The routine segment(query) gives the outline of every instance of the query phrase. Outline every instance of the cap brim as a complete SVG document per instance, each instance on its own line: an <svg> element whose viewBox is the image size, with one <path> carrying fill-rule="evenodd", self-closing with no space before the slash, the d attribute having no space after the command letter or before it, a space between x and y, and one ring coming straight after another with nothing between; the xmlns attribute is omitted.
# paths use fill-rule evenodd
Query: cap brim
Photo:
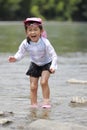
<svg viewBox="0 0 87 130"><path fill-rule="evenodd" d="M29 22L36 22L42 24L42 19L40 18L28 18L25 20L24 21L25 24Z"/></svg>

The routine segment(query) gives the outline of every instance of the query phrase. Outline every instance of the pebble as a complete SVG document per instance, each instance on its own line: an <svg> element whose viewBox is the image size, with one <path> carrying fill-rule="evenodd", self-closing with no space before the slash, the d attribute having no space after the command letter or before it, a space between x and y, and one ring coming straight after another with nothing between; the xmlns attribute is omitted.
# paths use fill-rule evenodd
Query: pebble
<svg viewBox="0 0 87 130"><path fill-rule="evenodd" d="M4 125L8 123L11 123L13 121L11 120L6 118L2 118L1 120L0 118L0 125Z"/></svg>
<svg viewBox="0 0 87 130"><path fill-rule="evenodd" d="M82 126L75 124L64 122L60 122L56 120L48 120L41 119L37 120L31 123L26 130L87 130L87 127Z"/></svg>
<svg viewBox="0 0 87 130"><path fill-rule="evenodd" d="M0 111L0 116L3 116L4 114L4 112L2 111Z"/></svg>
<svg viewBox="0 0 87 130"><path fill-rule="evenodd" d="M71 79L67 80L68 83L76 83L83 84L87 84L87 81L83 80Z"/></svg>
<svg viewBox="0 0 87 130"><path fill-rule="evenodd" d="M77 97L73 97L71 101L71 103L78 103L82 104L87 103L87 99L84 99L86 98L75 96Z"/></svg>

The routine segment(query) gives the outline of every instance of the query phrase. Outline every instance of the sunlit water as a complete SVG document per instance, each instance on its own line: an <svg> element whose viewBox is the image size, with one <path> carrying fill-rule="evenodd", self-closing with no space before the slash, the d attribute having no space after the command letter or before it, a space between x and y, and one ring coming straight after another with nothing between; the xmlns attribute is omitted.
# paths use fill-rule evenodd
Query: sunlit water
<svg viewBox="0 0 87 130"><path fill-rule="evenodd" d="M72 97L76 96L85 97L87 100L87 84L73 84L67 83L67 80L74 78L75 79L82 80L86 80L87 82L87 53L71 53L73 54L69 54L58 56L58 69L55 74L51 75L49 82L50 85L51 97L52 108L50 110L46 110L39 108L35 110L30 109L30 96L29 79L25 74L27 70L29 65L29 60L27 55L22 61L14 63L9 63L7 59L9 55L13 55L11 54L0 54L0 111L10 112L14 112L13 113L12 115L7 115L7 117L11 119L14 123L7 125L9 126L4 126L0 127L3 129L10 130L15 130L19 129L20 130L24 130L27 125L33 121L39 119L43 119L56 120L64 122L70 122L81 125L87 126L87 105L79 105L75 106L70 104ZM40 85L39 84L38 95L38 101L41 102L42 100L42 94Z"/></svg>

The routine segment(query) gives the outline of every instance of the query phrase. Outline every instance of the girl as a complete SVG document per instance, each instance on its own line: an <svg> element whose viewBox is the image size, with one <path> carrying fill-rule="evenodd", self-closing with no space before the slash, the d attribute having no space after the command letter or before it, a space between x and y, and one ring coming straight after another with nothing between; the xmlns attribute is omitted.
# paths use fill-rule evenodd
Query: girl
<svg viewBox="0 0 87 130"><path fill-rule="evenodd" d="M27 53L28 51L31 61L29 68L26 74L27 75L29 76L30 82L31 100L31 106L32 108L36 108L38 107L37 98L38 82L40 77L40 82L42 89L43 99L42 108L49 108L51 107L50 100L50 91L48 83L49 78L51 73L54 73L57 68L57 55L54 49L48 39L44 37L43 33L44 33L42 24L42 20L41 18L37 18L33 17L31 18L27 18L24 22L25 29L26 35L27 38L24 40L23 41L19 47L19 49L15 55L14 56L10 56L8 60L10 61L8 62L15 62L21 60L24 56L26 51Z"/></svg>

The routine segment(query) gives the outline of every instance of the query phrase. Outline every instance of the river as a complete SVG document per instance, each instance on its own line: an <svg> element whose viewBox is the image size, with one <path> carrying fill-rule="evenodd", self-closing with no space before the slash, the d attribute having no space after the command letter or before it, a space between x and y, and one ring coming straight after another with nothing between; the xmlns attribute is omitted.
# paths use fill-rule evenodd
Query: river
<svg viewBox="0 0 87 130"><path fill-rule="evenodd" d="M77 52L75 53L67 53L64 55L58 55L58 68L55 74L52 74L49 81L50 88L51 94L51 98L52 108L49 110L42 109L40 108L36 110L32 110L30 107L30 96L29 79L25 74L28 68L29 64L29 57L27 56L22 60L19 62L13 63L9 63L8 60L8 56L14 54L6 53L0 53L0 111L5 111L3 112L11 113L6 115L6 118L10 118L12 121L12 123L6 126L0 126L0 130L5 130L3 129L10 130L24 130L27 124L28 124L35 120L40 119L58 120L62 122L72 122L73 124L77 124L85 126L87 126L87 105L74 105L70 103L73 97L77 96L86 98L87 100L87 84L71 84L66 81L70 79L85 80L87 81L87 53ZM38 95L38 101L41 102L42 100L42 94L40 85L39 84Z"/></svg>

